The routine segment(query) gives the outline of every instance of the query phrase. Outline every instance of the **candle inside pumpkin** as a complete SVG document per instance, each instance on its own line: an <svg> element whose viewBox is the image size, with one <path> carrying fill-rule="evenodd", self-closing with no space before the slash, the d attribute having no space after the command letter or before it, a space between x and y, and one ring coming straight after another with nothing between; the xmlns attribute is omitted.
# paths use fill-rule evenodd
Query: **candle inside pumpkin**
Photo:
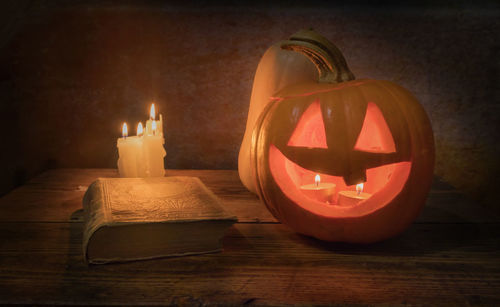
<svg viewBox="0 0 500 307"><path fill-rule="evenodd" d="M315 179L315 183L303 185L301 187L302 192L309 197L325 203L332 203L332 198L335 192L336 185L332 183L325 182L321 182L321 178L319 174L316 174Z"/></svg>
<svg viewBox="0 0 500 307"><path fill-rule="evenodd" d="M340 191L338 196L338 200L337 204L340 206L348 207L353 206L371 197L371 195L372 194L363 192L364 185L365 184L361 183L356 185L356 191Z"/></svg>

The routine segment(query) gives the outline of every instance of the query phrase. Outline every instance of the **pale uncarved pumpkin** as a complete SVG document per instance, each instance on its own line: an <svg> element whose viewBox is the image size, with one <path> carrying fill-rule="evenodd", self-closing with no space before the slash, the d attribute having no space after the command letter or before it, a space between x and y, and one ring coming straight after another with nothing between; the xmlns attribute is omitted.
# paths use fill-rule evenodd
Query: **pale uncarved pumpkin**
<svg viewBox="0 0 500 307"><path fill-rule="evenodd" d="M318 75L316 67L306 56L300 53L280 48L283 42L282 40L269 47L262 57L258 65L254 78L245 133L243 139L239 152L238 163L238 169L240 178L245 187L256 194L256 190L250 162L250 155L251 135L257 120L265 106L270 102L272 95L290 85L308 81L318 81ZM289 40L327 42L325 38L311 30L304 30L296 33Z"/></svg>

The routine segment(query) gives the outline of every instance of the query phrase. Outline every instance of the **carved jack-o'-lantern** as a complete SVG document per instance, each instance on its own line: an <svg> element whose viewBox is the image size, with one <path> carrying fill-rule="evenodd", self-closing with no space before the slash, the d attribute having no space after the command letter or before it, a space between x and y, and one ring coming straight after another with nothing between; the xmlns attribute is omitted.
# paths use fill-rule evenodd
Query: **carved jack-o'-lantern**
<svg viewBox="0 0 500 307"><path fill-rule="evenodd" d="M281 45L283 49L303 53L317 66L319 73L319 82L306 82L287 87L274 95L261 114L254 127L250 148L252 175L257 192L261 199L276 218L298 232L324 240L366 243L382 240L401 232L413 221L424 204L432 179L434 160L434 147L432 130L426 112L410 93L396 84L387 81L367 80L355 80L340 52L332 44L327 49L322 42L289 40Z"/></svg>

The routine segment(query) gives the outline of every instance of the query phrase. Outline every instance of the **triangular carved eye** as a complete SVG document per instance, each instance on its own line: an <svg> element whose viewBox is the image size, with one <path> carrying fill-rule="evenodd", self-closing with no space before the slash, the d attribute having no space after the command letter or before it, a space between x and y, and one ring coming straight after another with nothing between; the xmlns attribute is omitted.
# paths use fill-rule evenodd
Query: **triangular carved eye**
<svg viewBox="0 0 500 307"><path fill-rule="evenodd" d="M316 148L328 148L326 140L325 128L324 125L320 106L319 102L314 102L308 107L299 120L293 133L287 144L289 146L301 147Z"/></svg>
<svg viewBox="0 0 500 307"><path fill-rule="evenodd" d="M380 109L379 109L375 103L368 102L366 114L362 128L354 148L354 150L377 153L391 153L396 151L395 144L392 135Z"/></svg>

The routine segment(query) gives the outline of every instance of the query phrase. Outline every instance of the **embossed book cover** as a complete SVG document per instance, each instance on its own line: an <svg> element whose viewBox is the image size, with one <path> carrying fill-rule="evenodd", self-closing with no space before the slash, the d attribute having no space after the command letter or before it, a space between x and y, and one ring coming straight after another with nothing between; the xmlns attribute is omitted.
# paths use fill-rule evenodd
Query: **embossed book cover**
<svg viewBox="0 0 500 307"><path fill-rule="evenodd" d="M235 222L237 218L224 211L218 198L196 177L180 177L138 178L100 178L90 185L83 199L86 223L83 236L83 250L85 261L94 264L147 259L169 256L178 256L221 251L221 240L225 230Z"/></svg>

